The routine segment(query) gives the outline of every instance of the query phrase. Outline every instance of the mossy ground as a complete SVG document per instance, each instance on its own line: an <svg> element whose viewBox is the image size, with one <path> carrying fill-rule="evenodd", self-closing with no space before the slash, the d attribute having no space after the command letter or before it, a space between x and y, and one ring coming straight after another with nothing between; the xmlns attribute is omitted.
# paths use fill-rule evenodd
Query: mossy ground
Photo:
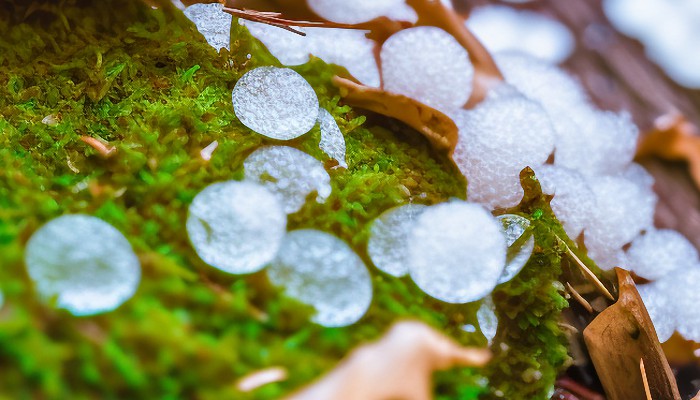
<svg viewBox="0 0 700 400"><path fill-rule="evenodd" d="M47 398L52 399L113 398L274 399L320 376L357 344L377 337L395 320L408 317L423 320L466 345L485 345L481 334L462 331L463 324L474 323L477 304L447 305L427 297L407 279L396 279L374 270L365 251L369 221L388 208L411 201L430 204L465 195L465 181L446 157L431 150L422 136L395 122L372 123L351 108L339 105L338 93L330 83L333 70L318 59L296 68L316 89L321 105L333 113L347 139L349 169L329 169L334 192L324 205L312 201L290 218L289 229L311 227L331 232L351 244L373 270L374 300L369 312L358 324L342 329L326 329L307 322L310 310L287 298L269 284L264 272L246 276L229 276L206 266L194 253L183 230L189 202L204 187L212 182L242 178L242 162L253 149L272 142L242 126L232 111L230 93L237 79L250 68L277 62L235 22L231 52L212 50L184 17L173 9L155 10L134 0L38 2L32 7L0 0L0 284L7 301L0 313L0 399ZM554 283L559 273L559 254L548 230L559 223L538 208L522 211L537 218L538 252L518 278L498 288L494 296L502 322L494 349L510 349L498 352L496 362L488 370L457 369L438 374L436 392L439 399L468 399L499 390L510 399L544 398L567 355L557 322L565 301ZM84 213L101 217L127 235L142 262L143 279L136 296L116 311L95 317L77 318L38 301L22 264L24 243L41 224L64 213ZM235 391L234 381L245 374L271 366L287 367L290 379L244 394ZM319 133L316 127L310 133L285 144L297 147L331 165L330 159L318 149ZM86 135L109 142L117 151L105 159L79 138ZM198 152L215 140L220 144L209 162L202 160ZM41 122L50 115L57 123Z"/></svg>

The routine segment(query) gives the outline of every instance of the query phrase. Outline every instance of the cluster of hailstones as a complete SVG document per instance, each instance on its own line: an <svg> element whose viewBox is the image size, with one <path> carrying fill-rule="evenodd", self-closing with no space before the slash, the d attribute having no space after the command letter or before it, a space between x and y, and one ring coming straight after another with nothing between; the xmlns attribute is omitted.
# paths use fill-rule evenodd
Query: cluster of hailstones
<svg viewBox="0 0 700 400"><path fill-rule="evenodd" d="M693 285L700 276L700 262L695 248L678 232L654 229L653 220L656 198L652 190L653 178L640 166L632 162L639 132L628 115L596 110L577 81L555 66L514 53L495 54L495 60L507 80L472 111L461 108L470 95L473 70L465 50L445 31L432 27L416 27L396 33L381 47L381 80L383 89L408 96L451 115L459 128L459 141L453 158L469 183L469 202L456 200L431 206L410 204L384 212L373 224L367 250L376 267L397 277L407 273L424 292L445 302L462 303L485 299L477 315L483 333L492 336L497 322L488 295L496 285L516 275L534 248L532 238L516 239L529 232L527 219L512 214L494 218L489 211L516 205L524 194L518 182L518 171L527 166L533 167L546 193L553 195L552 208L571 238L583 237L588 254L604 269L620 265L653 282L639 287L662 342L676 330L688 339L700 341L700 313L694 306L700 299ZM316 308L315 322L327 326L344 326L361 318L371 302L372 290L368 268L347 244L330 234L314 230L286 231L286 215L297 211L314 191L321 202L331 193L330 178L320 161L292 147L270 146L257 149L244 162L245 180L216 183L204 189L192 202L186 227L197 254L208 264L234 274L250 273L265 268L272 282L285 288L288 294ZM138 260L126 239L114 228L94 217L70 214L49 222L31 237L25 254L28 271L40 294L79 316L111 310L132 296L141 277ZM290 69L265 67L247 72L235 86L232 96L234 111L241 122L255 132L283 141L302 136L318 122L322 132L321 148L345 167L345 141L331 114L320 108L314 91L303 78ZM320 44L333 39L331 48L343 49L341 61L329 54L327 61L341 64L358 77L378 66L353 52L352 40L317 30ZM222 30L221 14L195 13L194 20L203 34ZM258 25L260 38L284 62L285 51L308 52L292 45L277 50L265 35L283 35L281 30ZM315 11L329 20L347 22L348 13L328 14L319 5L338 1L309 0ZM369 10L385 2L362 2ZM517 242L520 248L507 249Z"/></svg>
<svg viewBox="0 0 700 400"><path fill-rule="evenodd" d="M525 165L534 168L545 192L554 196L551 205L570 238L583 238L588 254L602 269L610 269L617 265L635 271L638 275L653 282L638 287L662 341L666 341L675 330L688 339L700 341L700 311L692 305L700 301L700 292L693 287L700 277L700 262L695 247L677 231L656 229L652 223L657 199L652 189L655 180L643 167L633 162L639 132L628 114L596 110L578 81L553 64L512 52L495 53L494 58L507 82L492 90L486 100L473 110L463 110L471 93L473 69L466 51L452 36L440 28L423 26L398 31L381 46L378 66L375 58L375 43L363 31L324 28L298 28L306 33L304 37L260 23L241 21L285 65L300 65L308 60L310 54L344 67L357 79L367 86L381 86L385 90L416 99L449 115L459 127L459 141L453 158L469 182L469 199L489 210L517 205L523 194L517 174ZM369 247L375 265L391 274L401 275L407 270L420 286L425 278L418 265L429 244L444 245L439 241L426 240L425 245L414 240L424 230L427 219L421 223L421 207L407 206L381 217L372 232L386 232L383 221L415 219L416 230L397 242L408 243L403 252L383 253L381 257L372 249L382 249L382 241L389 243L394 239L379 239L373 234ZM416 12L401 0L344 1L344 0L308 0L308 6L321 17L336 23L361 23L383 15L396 20L416 21ZM229 47L231 16L220 11L220 5L194 5L184 11L214 48ZM460 277L446 265L440 291L427 286L423 290L447 301L464 301L460 290L449 286L461 283ZM452 248L434 259L449 265ZM402 259L388 254L404 254L403 268L390 258ZM438 205L427 216L447 207L461 207L453 204ZM438 233L447 234L449 224ZM493 309L483 302L487 311ZM399 227L391 232L403 232Z"/></svg>

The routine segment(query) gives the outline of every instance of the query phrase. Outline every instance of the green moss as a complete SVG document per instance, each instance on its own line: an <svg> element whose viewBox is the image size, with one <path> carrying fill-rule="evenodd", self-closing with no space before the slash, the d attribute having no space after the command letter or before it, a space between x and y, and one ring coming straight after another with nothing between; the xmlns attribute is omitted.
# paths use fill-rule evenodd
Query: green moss
<svg viewBox="0 0 700 400"><path fill-rule="evenodd" d="M199 261L183 232L188 205L197 192L212 182L242 178L242 162L253 149L272 142L244 127L234 116L229 96L237 79L250 68L278 63L244 28L234 23L231 52L214 52L184 17L170 7L155 11L137 1L107 0L96 4L86 0L51 1L30 10L0 0L0 286L6 294L6 304L0 313L0 398L124 398L273 399L321 375L358 343L378 337L396 318L418 318L440 329L466 345L484 345L483 336L461 330L463 323L474 323L477 304L447 305L427 297L407 279L396 279L372 269L375 297L368 314L357 324L343 329L327 329L308 323L309 309L287 298L269 284L263 272L239 278L221 273ZM339 102L338 93L330 83L333 68L316 59L295 69L307 78L317 92L321 105L333 113L347 139L349 169L331 169L333 193L324 205L310 201L289 220L289 228L314 227L342 237L370 264L365 249L369 222L387 208L410 201L430 204L465 195L465 181L447 158L432 151L421 135L393 121L381 126ZM135 297L114 312L89 318L76 318L38 302L24 270L22 255L27 238L45 221L65 213L88 213L110 222L127 236L143 263L143 280ZM540 398L567 356L556 321L565 302L553 284L559 272L558 250L548 229L560 229L546 204L535 203L545 211L535 223L538 253L514 281L499 288L494 296L502 322L497 342L511 345L510 352L499 352L488 376L492 386L514 398ZM458 369L436 375L439 399L474 399L486 389L482 370ZM236 392L233 382L245 374L271 366L287 367L290 379L246 394ZM309 134L287 143L332 164L318 148L319 132L315 127ZM83 135L106 141L118 149L107 160L79 139ZM216 139L219 144L210 162L202 161L198 152ZM544 375L536 383L516 379L533 367ZM55 116L56 124L41 123L49 115ZM523 209L519 211L532 216L536 210Z"/></svg>

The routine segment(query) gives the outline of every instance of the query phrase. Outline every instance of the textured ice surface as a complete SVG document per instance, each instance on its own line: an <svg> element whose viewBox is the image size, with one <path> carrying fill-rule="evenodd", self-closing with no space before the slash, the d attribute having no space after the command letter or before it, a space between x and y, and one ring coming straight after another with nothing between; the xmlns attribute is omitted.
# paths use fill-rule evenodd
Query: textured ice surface
<svg viewBox="0 0 700 400"><path fill-rule="evenodd" d="M315 125L318 115L319 104L318 99L313 89L303 77L291 69L271 67L260 67L247 72L236 84L232 93L233 108L237 118L246 126L256 132L273 139L286 140L293 139L306 133Z"/></svg>
<svg viewBox="0 0 700 400"><path fill-rule="evenodd" d="M450 34L439 28L427 26L421 26L400 31L389 38L381 48L380 55L384 89L391 92L405 95L437 109L446 112L459 108L465 104L471 92L473 69L466 51Z"/></svg>
<svg viewBox="0 0 700 400"><path fill-rule="evenodd" d="M643 187L649 188L651 189L653 187L655 180L653 176L641 165L633 162L634 163L629 164L626 169L622 173L622 177L631 181Z"/></svg>
<svg viewBox="0 0 700 400"><path fill-rule="evenodd" d="M376 43L365 36L366 31L326 28L294 28L306 33L306 37L267 24L245 21L245 25L250 31L252 35L259 39L283 65L299 65L308 61L310 53L322 59L328 63L336 64L345 67L349 73L365 85L376 87L380 84L379 71L374 53Z"/></svg>
<svg viewBox="0 0 700 400"><path fill-rule="evenodd" d="M505 265L506 255L506 243L497 220L480 205L461 201L452 201L427 208L418 218L408 240L410 274L417 286L430 296L449 303L466 303L480 299L492 291L496 285Z"/></svg>
<svg viewBox="0 0 700 400"><path fill-rule="evenodd" d="M653 217L657 198L651 190L620 177L606 176L604 177L595 177L588 180L597 204L585 236L585 243L591 258L603 257L612 254L626 244L630 242L643 230L653 228Z"/></svg>
<svg viewBox="0 0 700 400"><path fill-rule="evenodd" d="M523 194L519 181L519 173L526 166L537 168L547 160L554 148L554 133L547 114L538 104L517 94L511 96L498 96L481 103L479 106L455 119L459 126L459 140L453 155L454 161L468 180L468 192L469 200L485 204L491 208L516 206Z"/></svg>
<svg viewBox="0 0 700 400"><path fill-rule="evenodd" d="M640 276L650 280L656 280L670 273L680 274L698 264L698 252L692 243L687 240L683 235L673 230L663 229L651 229L634 240L627 252L631 269Z"/></svg>
<svg viewBox="0 0 700 400"><path fill-rule="evenodd" d="M578 129L558 135L556 145L555 164L573 169L587 175L606 174L622 174L633 159L635 153L639 131L627 113L616 114L618 113L594 110L583 106L576 114L569 115Z"/></svg>
<svg viewBox="0 0 700 400"><path fill-rule="evenodd" d="M307 2L310 8L318 15L328 20L333 22L353 24L357 23L366 22L389 13L392 8L401 6L405 0L354 0L350 1L346 0L308 0Z"/></svg>
<svg viewBox="0 0 700 400"><path fill-rule="evenodd" d="M259 184L251 182L227 181L210 185L200 192L191 203L186 226L190 240L199 257L209 265L229 273L238 274L252 273L261 269L275 257L286 230L286 216L280 202L274 194Z"/></svg>
<svg viewBox="0 0 700 400"><path fill-rule="evenodd" d="M695 267L673 276L660 282L670 287L664 291L669 294L668 295L671 302L672 312L676 314L677 324L677 331L686 339L700 342L700 309L698 306L700 303L700 290L698 290L698 282L700 282L700 265Z"/></svg>
<svg viewBox="0 0 700 400"><path fill-rule="evenodd" d="M495 310L495 306L490 295L484 298L484 299L481 305L477 311L476 315L480 330L487 340L489 345L492 343L497 333L498 323L498 319Z"/></svg>
<svg viewBox="0 0 700 400"><path fill-rule="evenodd" d="M499 284L509 281L519 273L529 259L534 249L534 237L530 234L528 239L521 246L514 246L514 243L523 235L530 224L529 220L521 216L513 214L505 214L496 217L500 224L502 232L506 239L506 246L508 247L505 267L501 276L498 281Z"/></svg>
<svg viewBox="0 0 700 400"><path fill-rule="evenodd" d="M230 36L232 19L232 15L222 12L223 5L218 3L213 3L209 4L194 4L186 8L184 12L185 16L195 23L198 30L205 38L209 44L217 50L223 48L230 49Z"/></svg>
<svg viewBox="0 0 700 400"><path fill-rule="evenodd" d="M343 241L327 233L315 230L298 230L291 232L285 237L277 257L268 270L268 275L273 284L284 287L288 295L314 307L317 312L313 318L314 322L327 327L339 327L353 324L362 317L370 305L372 297L372 289L371 278L366 267L358 255Z"/></svg>
<svg viewBox="0 0 700 400"><path fill-rule="evenodd" d="M407 204L386 211L373 221L371 228L367 251L372 261L377 268L388 274L399 277L406 275L408 271L408 236L414 226L419 215L426 209L426 205Z"/></svg>
<svg viewBox="0 0 700 400"><path fill-rule="evenodd" d="M647 284L638 286L637 288L651 319L660 342L666 342L672 335L676 328L677 323L676 318L676 313L672 304L668 296L668 292L669 286L667 282L654 282Z"/></svg>
<svg viewBox="0 0 700 400"><path fill-rule="evenodd" d="M534 170L541 184L543 193L554 196L550 204L557 218L561 221L568 236L575 240L581 233L592 217L596 205L594 196L584 176L576 171L567 168L550 165L543 165Z"/></svg>
<svg viewBox="0 0 700 400"><path fill-rule="evenodd" d="M25 260L28 273L41 297L49 301L55 298L57 307L65 309L77 316L92 315L113 310L133 296L137 289L141 276L140 263L127 239L116 229L102 220L95 217L75 214L59 217L48 222L33 234L27 244L25 252Z"/></svg>
<svg viewBox="0 0 700 400"><path fill-rule="evenodd" d="M487 5L472 10L466 24L488 50L492 53L502 51L514 50L523 52L551 63L559 63L565 60L573 50L575 42L572 34L567 27L555 20L538 13L525 10L519 11L511 7L500 5Z"/></svg>
<svg viewBox="0 0 700 400"><path fill-rule="evenodd" d="M590 108L589 102L584 90L577 80L555 66L522 53L514 52L503 52L495 54L495 61L508 83L514 86L527 97L532 100L539 102L549 115L553 125L558 135L570 135L575 134L578 128L571 120L572 116L576 115L584 108Z"/></svg>
<svg viewBox="0 0 700 400"><path fill-rule="evenodd" d="M346 169L348 166L346 160L346 144L345 139L334 118L327 110L321 108L319 111L319 120L321 136L319 147L330 157L338 161L339 166Z"/></svg>
<svg viewBox="0 0 700 400"><path fill-rule="evenodd" d="M285 146L265 146L252 152L244 162L244 169L245 179L261 183L276 195L283 206L284 211L288 214L298 211L305 204L307 196L316 191L318 202L324 202L331 193L330 176L325 170L322 162L303 152L294 148Z"/></svg>

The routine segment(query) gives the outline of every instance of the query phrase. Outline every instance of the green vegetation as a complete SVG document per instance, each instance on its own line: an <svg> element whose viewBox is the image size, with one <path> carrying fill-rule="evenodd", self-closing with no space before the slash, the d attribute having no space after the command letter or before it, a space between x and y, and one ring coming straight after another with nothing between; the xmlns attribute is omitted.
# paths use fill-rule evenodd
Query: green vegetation
<svg viewBox="0 0 700 400"><path fill-rule="evenodd" d="M316 59L296 69L315 87L322 106L332 112L346 137L349 169L331 169L333 193L325 205L309 201L303 209L290 217L290 229L312 227L333 233L351 244L373 270L375 296L372 307L360 323L341 329L322 328L308 322L309 309L287 298L269 284L264 272L240 277L223 274L202 263L190 247L184 229L187 207L196 193L211 182L242 178L242 162L253 149L272 142L244 127L233 115L230 93L237 79L250 68L278 63L234 21L231 52L213 50L182 15L167 5L158 11L133 0L43 2L30 7L0 0L0 284L7 301L0 313L0 399L49 398L119 398L274 399L321 375L358 343L378 337L396 318L417 318L439 328L465 345L485 345L481 334L462 331L461 325L474 322L478 304L447 305L427 297L408 280L389 277L372 268L365 251L369 222L385 209L411 201L430 204L465 195L465 181L445 156L433 152L421 135L398 123L365 116L339 103L338 93L330 83L333 68ZM87 213L104 219L126 234L143 263L143 280L136 296L111 314L79 319L37 301L22 263L23 244L43 222L65 213ZM537 253L515 280L498 288L494 296L501 322L494 349L509 347L508 352L497 351L496 362L487 370L492 386L510 398L544 398L567 355L557 320L565 302L555 282L560 272L559 249L553 245L552 231L564 235L545 202L519 210L528 216L536 215ZM437 391L439 399L472 399L489 390L482 370L458 369L437 375ZM246 394L238 393L233 383L243 375L271 366L288 367L289 379ZM333 165L318 148L319 131L315 130L288 144ZM107 142L117 149L106 159L80 139L83 135ZM215 140L220 144L209 162L202 160L198 152Z"/></svg>

